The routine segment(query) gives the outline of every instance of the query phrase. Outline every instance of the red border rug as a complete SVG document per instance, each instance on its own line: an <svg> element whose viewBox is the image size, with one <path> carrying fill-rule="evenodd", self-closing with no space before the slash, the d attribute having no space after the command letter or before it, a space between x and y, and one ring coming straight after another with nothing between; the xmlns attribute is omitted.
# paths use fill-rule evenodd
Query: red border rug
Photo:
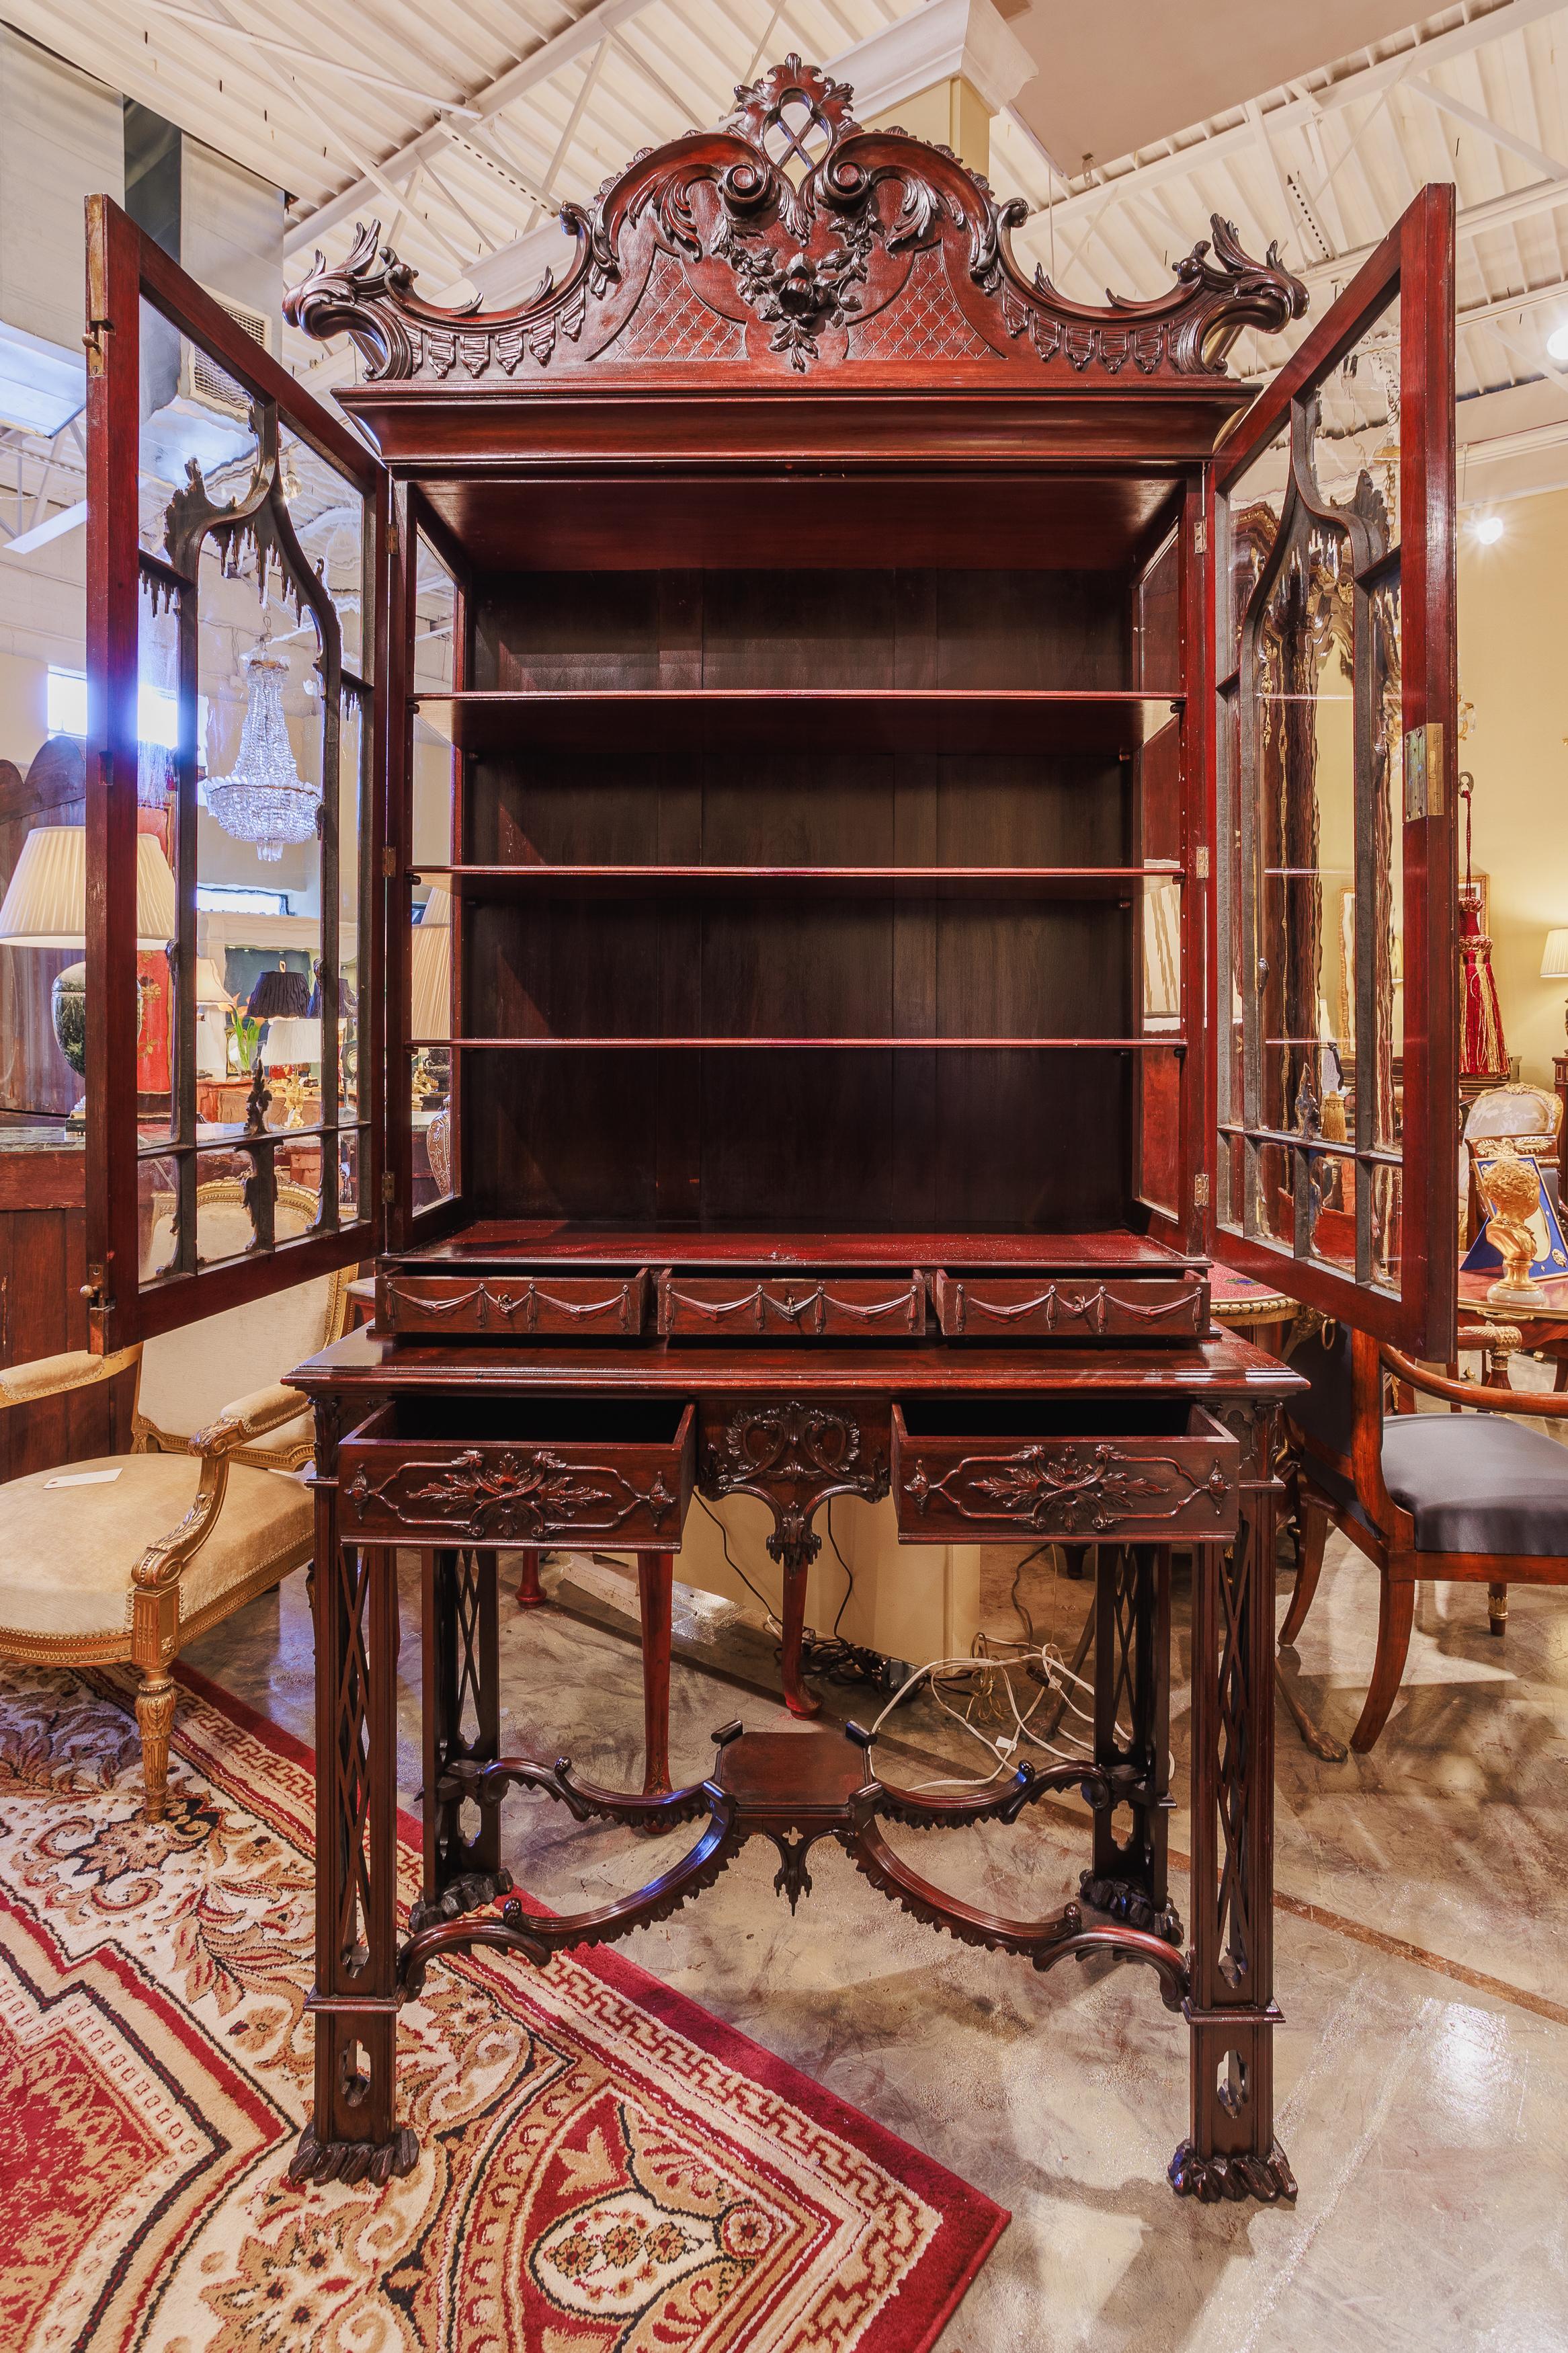
<svg viewBox="0 0 1568 2353"><path fill-rule="evenodd" d="M557 1957L544 1971L479 1957L432 1971L425 1996L401 2013L400 2114L420 2136L417 2168L384 2187L291 2189L283 2177L310 2093L313 1767L310 1750L202 1679L184 1673L167 1821L142 1822L140 1761L127 1683L111 1672L81 1678L0 1664L0 2344L34 2353L926 2353L1007 2222L1005 2211L860 2113L614 1952ZM405 1818L399 1878L404 1905L418 1893L415 1826Z"/></svg>

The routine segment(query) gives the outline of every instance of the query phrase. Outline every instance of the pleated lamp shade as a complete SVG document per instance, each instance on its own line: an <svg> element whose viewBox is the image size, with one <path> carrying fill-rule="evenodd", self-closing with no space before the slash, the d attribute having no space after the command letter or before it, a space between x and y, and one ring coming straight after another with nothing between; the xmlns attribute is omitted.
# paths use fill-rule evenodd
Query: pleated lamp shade
<svg viewBox="0 0 1568 2353"><path fill-rule="evenodd" d="M446 1039L451 1034L451 938L449 893L437 886L432 888L419 923L413 928L411 939L411 982L410 1036L415 1039Z"/></svg>
<svg viewBox="0 0 1568 2353"><path fill-rule="evenodd" d="M12 946L58 949L84 946L87 868L85 827L52 826L35 828L26 835L0 912L0 942ZM176 914L174 876L155 837L148 832L137 834L136 945L140 951L162 949L175 934Z"/></svg>
<svg viewBox="0 0 1568 2353"><path fill-rule="evenodd" d="M251 990L247 1008L248 1018L272 1021L302 1019L307 1016L310 996L310 983L305 975L281 968L263 970Z"/></svg>
<svg viewBox="0 0 1568 2353"><path fill-rule="evenodd" d="M1543 953L1540 976L1543 978L1568 978L1568 926L1549 930Z"/></svg>

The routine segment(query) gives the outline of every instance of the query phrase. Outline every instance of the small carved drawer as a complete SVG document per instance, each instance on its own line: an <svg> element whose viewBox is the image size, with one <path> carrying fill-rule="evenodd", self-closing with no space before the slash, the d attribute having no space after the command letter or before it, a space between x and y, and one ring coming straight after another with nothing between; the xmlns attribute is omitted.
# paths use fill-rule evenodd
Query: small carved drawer
<svg viewBox="0 0 1568 2353"><path fill-rule="evenodd" d="M1194 1270L1160 1278L1041 1275L1024 1278L940 1271L934 1278L934 1303L939 1328L946 1336L979 1338L1182 1338L1204 1335L1211 1319L1208 1279Z"/></svg>
<svg viewBox="0 0 1568 2353"><path fill-rule="evenodd" d="M470 1337L478 1335L637 1336L644 1330L651 1286L647 1269L597 1274L428 1275L381 1271L377 1282L376 1317L378 1328L403 1335Z"/></svg>
<svg viewBox="0 0 1568 2353"><path fill-rule="evenodd" d="M345 1541L438 1545L596 1546L654 1551L679 1549L695 1471L695 1409L682 1400L623 1402L426 1397L385 1402L342 1442L339 1454L340 1533Z"/></svg>
<svg viewBox="0 0 1568 2353"><path fill-rule="evenodd" d="M813 1274L762 1276L744 1271L727 1276L695 1275L667 1270L658 1278L658 1329L661 1335L682 1336L763 1335L771 1339L920 1335L926 1329L926 1281L920 1272L889 1271L886 1276L816 1278Z"/></svg>
<svg viewBox="0 0 1568 2353"><path fill-rule="evenodd" d="M1066 1539L1098 1542L1223 1541L1237 1529L1240 1449L1237 1440L1207 1412L1183 1400L1113 1399L1097 1405L1058 1400L976 1397L915 1398L893 1406L892 1485L902 1540L936 1543Z"/></svg>

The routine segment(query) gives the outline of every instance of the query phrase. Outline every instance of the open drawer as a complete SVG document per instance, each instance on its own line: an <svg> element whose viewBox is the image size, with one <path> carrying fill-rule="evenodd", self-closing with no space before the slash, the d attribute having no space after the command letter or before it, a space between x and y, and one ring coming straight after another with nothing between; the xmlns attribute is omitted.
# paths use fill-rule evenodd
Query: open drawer
<svg viewBox="0 0 1568 2353"><path fill-rule="evenodd" d="M882 1276L763 1275L742 1270L729 1275L692 1275L667 1269L658 1278L658 1329L664 1335L763 1335L785 1341L791 1338L905 1336L923 1335L926 1327L926 1280L918 1271L892 1271Z"/></svg>
<svg viewBox="0 0 1568 2353"><path fill-rule="evenodd" d="M942 1544L1058 1539L1112 1542L1224 1540L1237 1528L1239 1442L1205 1409L1182 1399L934 1397L893 1404L890 1473L901 1540Z"/></svg>
<svg viewBox="0 0 1568 2353"><path fill-rule="evenodd" d="M552 1544L581 1550L604 1542L620 1550L678 1550L694 1480L695 1409L685 1402L426 1397L395 1399L381 1406L341 1444L338 1468L341 1532L346 1541L429 1545L532 1546Z"/></svg>
<svg viewBox="0 0 1568 2353"><path fill-rule="evenodd" d="M1022 1276L942 1270L934 1276L933 1293L938 1325L945 1336L984 1339L1189 1338L1205 1334L1211 1315L1207 1278L1194 1270L1168 1277L1039 1274Z"/></svg>
<svg viewBox="0 0 1568 2353"><path fill-rule="evenodd" d="M647 1268L595 1274L426 1274L383 1268L377 1275L376 1319L378 1329L407 1336L458 1338L489 1335L530 1335L637 1336L644 1330L651 1286Z"/></svg>

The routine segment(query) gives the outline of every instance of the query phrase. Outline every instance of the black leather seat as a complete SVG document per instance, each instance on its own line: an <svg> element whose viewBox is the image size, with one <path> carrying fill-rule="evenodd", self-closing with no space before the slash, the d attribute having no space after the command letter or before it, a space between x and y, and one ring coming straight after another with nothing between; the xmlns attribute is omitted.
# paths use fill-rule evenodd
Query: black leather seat
<svg viewBox="0 0 1568 2353"><path fill-rule="evenodd" d="M1559 1556L1568 1549L1568 1448L1542 1433L1491 1415L1432 1413L1384 1418L1382 1464L1388 1493L1415 1519L1417 1551Z"/></svg>

